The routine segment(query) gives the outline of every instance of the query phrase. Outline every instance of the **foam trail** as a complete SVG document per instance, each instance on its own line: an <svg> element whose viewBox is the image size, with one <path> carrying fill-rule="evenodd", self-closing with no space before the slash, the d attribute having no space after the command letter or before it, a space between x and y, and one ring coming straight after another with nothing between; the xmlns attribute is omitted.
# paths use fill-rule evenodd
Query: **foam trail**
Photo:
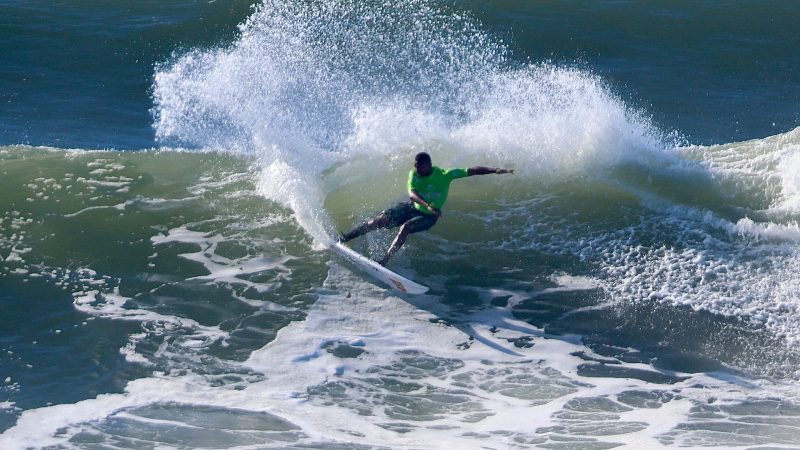
<svg viewBox="0 0 800 450"><path fill-rule="evenodd" d="M267 198L283 205L294 211L295 217L298 222L317 242L327 246L332 244L331 232L333 228L330 218L322 206L322 195L318 185L308 179L308 175L302 173L297 169L281 161L275 161L262 170L259 177L259 191Z"/></svg>
<svg viewBox="0 0 800 450"><path fill-rule="evenodd" d="M794 213L800 213L800 143L796 143L788 149L788 155L779 163L778 170L782 185L783 200L776 206L778 209ZM800 131L796 134L800 135Z"/></svg>

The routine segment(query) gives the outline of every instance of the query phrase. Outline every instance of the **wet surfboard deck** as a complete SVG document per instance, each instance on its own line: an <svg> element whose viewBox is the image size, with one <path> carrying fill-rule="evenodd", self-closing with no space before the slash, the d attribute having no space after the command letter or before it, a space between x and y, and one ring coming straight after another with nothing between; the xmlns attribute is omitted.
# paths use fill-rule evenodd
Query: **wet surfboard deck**
<svg viewBox="0 0 800 450"><path fill-rule="evenodd" d="M398 274L382 266L376 262L358 253L341 243L337 242L331 246L331 248L362 271L389 287L404 293L413 294L421 294L428 291L428 287L421 285Z"/></svg>

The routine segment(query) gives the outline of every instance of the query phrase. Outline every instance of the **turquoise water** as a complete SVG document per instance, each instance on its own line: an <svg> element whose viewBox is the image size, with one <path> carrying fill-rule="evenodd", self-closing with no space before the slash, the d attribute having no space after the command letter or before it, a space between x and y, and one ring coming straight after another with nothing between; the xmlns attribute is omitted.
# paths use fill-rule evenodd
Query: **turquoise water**
<svg viewBox="0 0 800 450"><path fill-rule="evenodd" d="M693 448L789 448L800 445L798 280L800 199L796 20L799 8L780 2L598 2L383 2L266 0L253 6L247 2L147 2L130 5L78 2L0 2L0 101L0 303L0 443L2 448ZM412 238L388 267L432 288L425 296L402 296L350 271L325 248L332 236L404 197L405 177L416 152L425 150L442 166L492 165L515 168L515 174L456 180L440 224ZM356 251L380 256L394 236L377 232L354 242Z"/></svg>

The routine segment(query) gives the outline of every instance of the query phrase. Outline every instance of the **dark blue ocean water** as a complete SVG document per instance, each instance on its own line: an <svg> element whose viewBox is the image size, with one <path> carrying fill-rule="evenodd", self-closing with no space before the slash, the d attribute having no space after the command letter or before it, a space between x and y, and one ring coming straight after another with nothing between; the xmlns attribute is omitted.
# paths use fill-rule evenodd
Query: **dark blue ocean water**
<svg viewBox="0 0 800 450"><path fill-rule="evenodd" d="M221 2L145 1L122 4L100 1L20 1L0 2L0 44L3 48L0 88L2 99L0 142L10 144L50 145L63 148L91 148L139 149L154 147L150 95L155 65L168 59L173 52L183 47L220 45L233 38L236 28L248 15L252 2L236 0Z"/></svg>
<svg viewBox="0 0 800 450"><path fill-rule="evenodd" d="M800 36L800 3L780 1L534 1L184 0L124 2L0 0L0 397L0 448L567 448L634 448L800 446L800 405L795 401L800 370L800 230ZM408 297L379 287L344 267L323 248L327 238L402 198L410 159L419 150L430 151L441 164L515 167L514 177L479 177L454 186L444 219L430 232L413 236L390 267L431 287L430 296ZM393 237L384 233L353 244L361 253L379 255Z"/></svg>

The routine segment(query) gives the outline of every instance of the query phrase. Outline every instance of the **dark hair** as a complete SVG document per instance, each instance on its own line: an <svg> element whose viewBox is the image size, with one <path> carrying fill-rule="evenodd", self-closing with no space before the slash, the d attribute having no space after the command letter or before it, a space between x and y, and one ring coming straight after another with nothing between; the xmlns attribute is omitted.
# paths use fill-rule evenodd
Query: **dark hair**
<svg viewBox="0 0 800 450"><path fill-rule="evenodd" d="M415 157L415 163L431 163L431 158L429 154L425 152L419 152Z"/></svg>

